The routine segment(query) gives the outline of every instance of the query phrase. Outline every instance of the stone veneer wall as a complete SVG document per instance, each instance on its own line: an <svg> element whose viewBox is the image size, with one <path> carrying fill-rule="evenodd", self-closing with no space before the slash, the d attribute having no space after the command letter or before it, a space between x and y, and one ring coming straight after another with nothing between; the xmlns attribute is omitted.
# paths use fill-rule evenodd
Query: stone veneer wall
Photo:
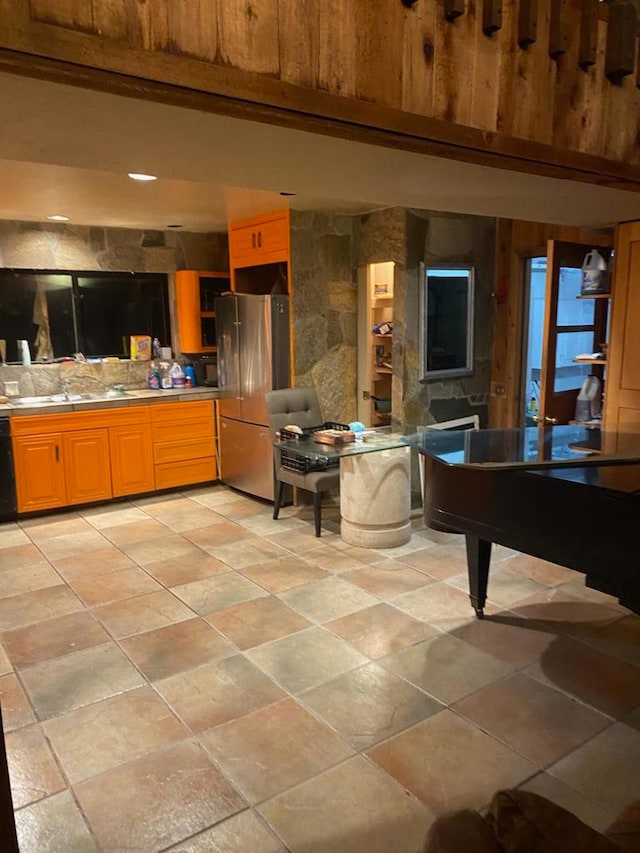
<svg viewBox="0 0 640 853"><path fill-rule="evenodd" d="M146 376L149 362L136 362L124 360L111 363L88 363L72 362L56 364L34 364L27 366L14 364L0 365L0 393L4 392L6 381L17 381L19 385L19 396L34 396L60 394L65 389L74 394L107 390L116 385L123 385L129 390L147 388Z"/></svg>
<svg viewBox="0 0 640 853"><path fill-rule="evenodd" d="M192 269L224 271L229 268L227 233L197 233L177 231L156 231L71 225L67 224L0 221L0 267L15 269L133 271L171 274L178 269ZM0 366L0 383L16 379L20 384L20 394L25 396L60 393L63 376L72 380L70 391L77 392L98 390L98 382L108 388L114 384L123 384L132 389L145 387L147 365L123 361L118 364L79 364L19 366L15 365ZM170 302L173 348L175 353L177 343L173 287L170 277Z"/></svg>
<svg viewBox="0 0 640 853"><path fill-rule="evenodd" d="M354 248L358 230L358 217L311 212L291 211L291 293L294 342L292 374L294 386L315 386L324 419L348 423L356 418L357 340L357 287L354 274L355 262Z"/></svg>
<svg viewBox="0 0 640 853"><path fill-rule="evenodd" d="M391 260L396 263L394 286L394 318L392 407L395 427L409 433L418 426L476 414L480 415L481 425L486 426L490 388L493 309L491 293L494 288L495 220L481 217L394 208L375 212L361 218L358 265ZM419 332L420 328L419 293L421 264L430 265L458 263L473 264L475 269L474 338L474 372L472 376L440 380L420 381Z"/></svg>
<svg viewBox="0 0 640 853"><path fill-rule="evenodd" d="M177 231L146 231L133 229L80 226L65 224L6 221L0 221L0 267L21 269L64 270L92 270L172 273L177 269L228 270L228 241L226 232L205 234Z"/></svg>

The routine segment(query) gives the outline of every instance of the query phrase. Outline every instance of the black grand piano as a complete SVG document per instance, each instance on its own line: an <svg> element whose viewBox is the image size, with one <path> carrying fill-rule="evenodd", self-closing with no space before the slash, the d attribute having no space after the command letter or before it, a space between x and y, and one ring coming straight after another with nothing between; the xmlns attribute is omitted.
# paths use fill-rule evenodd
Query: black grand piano
<svg viewBox="0 0 640 853"><path fill-rule="evenodd" d="M465 533L471 602L478 618L482 618L487 594L492 543L496 543L585 573L586 585L617 597L622 605L640 614L640 434L593 430L570 425L564 426L454 431L424 429L405 440L420 452L424 465L424 515L427 526L440 531Z"/></svg>

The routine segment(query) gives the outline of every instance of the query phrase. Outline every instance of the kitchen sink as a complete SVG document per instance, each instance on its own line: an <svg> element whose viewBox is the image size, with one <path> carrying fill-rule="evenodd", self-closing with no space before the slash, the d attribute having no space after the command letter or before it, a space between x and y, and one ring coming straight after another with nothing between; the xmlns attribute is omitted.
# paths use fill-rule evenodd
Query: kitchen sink
<svg viewBox="0 0 640 853"><path fill-rule="evenodd" d="M114 399L123 399L127 397L126 391L115 391L109 390L109 391L74 394L69 392L65 397L65 400L72 403L77 402L86 402L107 400Z"/></svg>
<svg viewBox="0 0 640 853"><path fill-rule="evenodd" d="M65 394L58 394L56 395L28 396L24 397L10 398L10 404L14 406L35 406L55 403L60 404L68 402Z"/></svg>
<svg viewBox="0 0 640 853"><path fill-rule="evenodd" d="M115 399L126 399L128 394L124 391L117 391L109 390L101 392L59 394L10 398L11 405L16 406L37 406L51 404L62 404L99 401Z"/></svg>

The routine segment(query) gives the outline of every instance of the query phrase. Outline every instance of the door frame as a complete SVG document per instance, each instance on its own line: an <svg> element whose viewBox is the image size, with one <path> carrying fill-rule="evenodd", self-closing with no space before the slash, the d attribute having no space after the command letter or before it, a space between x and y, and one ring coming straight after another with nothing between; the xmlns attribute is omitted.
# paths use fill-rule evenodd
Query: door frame
<svg viewBox="0 0 640 853"><path fill-rule="evenodd" d="M496 248L496 271L493 295L494 300L492 366L489 406L489 426L496 428L518 427L521 423L527 389L524 384L523 341L528 331L525 322L525 307L527 303L526 260L531 257L546 255L546 241L552 238L585 245L585 253L591 248L610 248L613 244L614 226L590 230L574 227L515 220L500 219L497 223Z"/></svg>

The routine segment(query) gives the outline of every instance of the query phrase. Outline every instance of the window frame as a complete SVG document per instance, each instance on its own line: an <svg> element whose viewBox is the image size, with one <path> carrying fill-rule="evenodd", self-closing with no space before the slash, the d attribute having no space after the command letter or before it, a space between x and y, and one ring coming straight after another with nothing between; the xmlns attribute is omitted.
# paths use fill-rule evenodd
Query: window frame
<svg viewBox="0 0 640 853"><path fill-rule="evenodd" d="M89 358L101 358L116 357L120 360L128 360L129 356L118 353L105 353L95 354L86 352L85 332L81 315L80 302L81 290L79 280L83 278L118 279L129 277L133 279L149 279L158 283L164 285L164 303L163 311L166 333L161 339L171 340L172 325L171 320L171 294L169 277L168 273L125 270L87 270L45 269L1 267L0 272L13 274L18 277L61 276L68 276L70 280L72 318L72 335L75 341L76 352L81 352Z"/></svg>
<svg viewBox="0 0 640 853"><path fill-rule="evenodd" d="M419 336L420 362L420 381L424 382L449 378L468 377L474 375L474 326L475 304L475 265L466 263L420 263L419 314L420 321ZM429 343L427 329L428 311L429 307L428 290L429 272L448 271L459 270L467 273L466 347L465 362L464 366L451 368L433 369L428 369L428 349Z"/></svg>

